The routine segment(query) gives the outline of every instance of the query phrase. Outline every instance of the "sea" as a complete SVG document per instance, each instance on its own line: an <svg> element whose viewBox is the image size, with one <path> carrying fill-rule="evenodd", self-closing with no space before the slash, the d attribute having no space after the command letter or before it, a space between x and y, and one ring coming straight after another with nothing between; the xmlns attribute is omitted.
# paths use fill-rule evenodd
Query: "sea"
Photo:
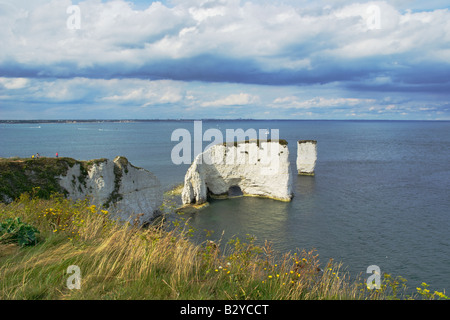
<svg viewBox="0 0 450 320"><path fill-rule="evenodd" d="M210 206L188 217L191 224L200 235L208 230L214 240L225 242L232 237L244 239L249 235L255 238L258 244L271 243L273 249L279 252L293 252L297 250L315 250L321 263L327 263L329 259L342 263L344 270L352 274L368 278L367 267L377 265L383 273L406 278L408 287L417 288L424 282L433 290L450 292L450 121L333 121L261 120L202 120L202 130L219 129L226 138L226 129L278 130L280 139L288 141L294 195L291 202L249 197L241 197L223 200L211 200ZM37 153L45 157L62 156L84 160L125 156L132 164L153 172L159 179L164 189L168 190L181 183L190 164L173 164L172 151L180 141L171 137L175 130L184 129L191 133L191 146L195 144L194 120L106 122L99 121L66 123L0 123L0 157L29 157ZM318 157L314 176L298 176L296 168L297 140L317 140ZM211 141L202 141L201 147L209 145Z"/></svg>

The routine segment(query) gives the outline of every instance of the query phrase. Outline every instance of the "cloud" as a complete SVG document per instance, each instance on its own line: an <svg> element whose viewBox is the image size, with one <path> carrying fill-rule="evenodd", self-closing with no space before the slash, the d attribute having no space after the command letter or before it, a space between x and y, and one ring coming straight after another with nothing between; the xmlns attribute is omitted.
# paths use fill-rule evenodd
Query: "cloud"
<svg viewBox="0 0 450 320"><path fill-rule="evenodd" d="M24 78L8 78L0 77L0 84L4 86L7 89L20 89L25 87L28 83L28 79Z"/></svg>
<svg viewBox="0 0 450 320"><path fill-rule="evenodd" d="M347 98L335 98L317 97L299 102L299 98L295 96L289 96L287 97L281 97L275 99L272 106L276 107L287 108L301 109L320 108L329 108L341 106L353 106L373 103L377 100L371 99Z"/></svg>
<svg viewBox="0 0 450 320"><path fill-rule="evenodd" d="M184 99L185 93L182 84L176 82L165 80L150 81L131 79L126 81L121 81L121 88L115 88L113 95L109 95L99 98L103 101L122 104L128 104L139 105L143 107L146 107L158 104L171 104L179 102Z"/></svg>
<svg viewBox="0 0 450 320"><path fill-rule="evenodd" d="M264 84L290 84L327 83L335 81L359 80L363 74L370 78L379 77L388 71L405 84L420 79L422 72L406 71L400 67L411 68L425 62L438 65L449 71L450 60L446 43L450 42L449 9L420 12L401 12L386 2L355 3L311 12L295 4L259 3L232 1L195 1L181 2L171 7L155 1L145 9L136 10L131 3L120 0L105 2L90 0L79 2L82 26L80 30L67 30L66 22L69 17L65 10L72 3L68 0L43 2L30 8L18 5L16 11L11 12L0 33L4 46L0 58L0 72L10 77L25 75L37 77L123 77L160 78L191 81L219 81ZM371 17L370 7L379 8L380 29L371 30L369 21Z"/></svg>
<svg viewBox="0 0 450 320"><path fill-rule="evenodd" d="M85 104L114 107L125 116L135 107L136 116L149 116L150 109L168 105L177 118L181 105L186 116L203 116L206 107L213 107L219 115L231 106L247 106L239 109L243 115L257 105L265 109L261 114L291 117L290 111L315 113L326 110L338 113L347 107L355 108L355 114L401 111L410 115L428 112L443 112L447 117L450 86L450 48L450 13L445 1L422 2L401 0L389 1L344 1L280 0L255 2L234 0L202 0L150 2L117 0L113 1L84 0L76 2L80 9L81 28L74 30L67 28L69 0L4 1L0 2L0 38L2 42L0 57L0 108L12 110L13 101L38 105L51 104ZM384 99L388 95L393 97L396 109L386 111ZM437 109L428 110L427 102Z"/></svg>
<svg viewBox="0 0 450 320"><path fill-rule="evenodd" d="M259 97L257 96L245 93L240 93L238 94L232 94L224 98L212 101L207 101L202 103L201 106L204 107L228 106L240 106L257 103L259 101Z"/></svg>
<svg viewBox="0 0 450 320"><path fill-rule="evenodd" d="M401 113L408 113L407 117L411 119L446 119L450 111L448 100L433 100L434 95L429 96L413 93L405 97L381 94L348 92L334 85L328 85L301 87L242 84L231 84L161 80L125 79L96 79L84 78L62 79L50 79L28 78L25 86L18 86L14 89L5 86L11 84L24 82L9 78L0 78L0 119L56 119L73 118L77 119L150 118L183 118L187 119L210 118L289 118L314 119L347 118L354 113L357 117L377 119L404 117Z"/></svg>

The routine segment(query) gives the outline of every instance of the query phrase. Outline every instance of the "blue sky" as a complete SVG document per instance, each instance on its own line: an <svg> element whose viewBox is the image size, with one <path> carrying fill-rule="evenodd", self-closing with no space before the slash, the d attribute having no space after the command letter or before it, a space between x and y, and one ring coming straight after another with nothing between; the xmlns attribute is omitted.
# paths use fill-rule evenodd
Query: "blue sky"
<svg viewBox="0 0 450 320"><path fill-rule="evenodd" d="M450 120L450 13L448 1L414 1L410 0L376 1L269 0L253 1L225 0L109 1L91 0L81 1L59 0L0 0L0 119L152 119L247 118L270 119L391 119ZM66 11L72 4L79 7L80 28L72 29L74 11Z"/></svg>

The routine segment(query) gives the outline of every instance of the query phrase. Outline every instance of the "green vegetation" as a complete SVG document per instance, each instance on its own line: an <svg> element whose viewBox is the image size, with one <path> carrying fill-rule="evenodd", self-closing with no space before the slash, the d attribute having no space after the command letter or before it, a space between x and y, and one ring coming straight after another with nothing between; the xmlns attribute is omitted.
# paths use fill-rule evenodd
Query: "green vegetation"
<svg viewBox="0 0 450 320"><path fill-rule="evenodd" d="M23 193L28 193L33 192L33 187L40 187L34 191L39 198L49 199L52 193L64 193L68 192L59 185L58 177L66 174L67 170L76 164L80 164L80 170L81 174L78 178L79 182L84 185L89 169L92 165L107 160L103 159L84 161L80 161L70 158L65 157L59 158L48 158L42 157L37 159L27 158L0 158L0 201L7 202L18 198Z"/></svg>
<svg viewBox="0 0 450 320"><path fill-rule="evenodd" d="M21 246L33 245L37 243L37 239L36 235L40 232L36 228L28 224L22 222L20 218L16 217L17 218L9 218L4 221L0 223L0 243L16 243Z"/></svg>
<svg viewBox="0 0 450 320"><path fill-rule="evenodd" d="M189 236L195 231L189 225L189 221L181 216L168 227L168 223L160 223L141 228L128 224L118 224L111 218L109 212L93 206L87 201L72 201L54 193L45 199L25 193L10 204L0 204L0 223L4 225L29 226L30 230L39 230L39 240L26 247L10 241L0 243L0 299L268 299L447 299L445 293L434 292L425 284L412 295L406 295L406 280L385 275L380 290L368 290L364 280L351 280L340 264L331 261L321 266L317 254L313 251L290 252L282 255L274 251L268 243L262 246L257 245L255 239L248 235L246 239L234 238L226 243L207 241L199 245L192 242ZM81 272L81 288L70 290L67 285L68 278L67 267L77 265ZM163 211L172 210L169 200ZM40 194L36 189L34 195Z"/></svg>
<svg viewBox="0 0 450 320"><path fill-rule="evenodd" d="M120 161L118 164L114 165L113 169L115 178L114 181L114 188L104 205L106 209L110 207L110 205L123 199L122 193L121 195L119 191L120 189L120 185L122 178L123 173L122 172L122 166L123 164L125 168L125 171L127 167L127 164L124 165L123 162L122 157Z"/></svg>

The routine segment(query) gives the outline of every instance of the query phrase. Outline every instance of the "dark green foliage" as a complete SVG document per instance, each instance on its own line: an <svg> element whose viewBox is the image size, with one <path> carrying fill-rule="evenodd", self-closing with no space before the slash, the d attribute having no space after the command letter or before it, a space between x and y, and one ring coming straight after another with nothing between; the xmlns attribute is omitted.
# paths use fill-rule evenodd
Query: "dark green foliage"
<svg viewBox="0 0 450 320"><path fill-rule="evenodd" d="M32 226L26 223L23 223L19 217L15 218L7 218L4 222L0 223L0 243L16 243L21 246L35 245L38 241L36 236L39 232L39 230Z"/></svg>
<svg viewBox="0 0 450 320"><path fill-rule="evenodd" d="M89 168L93 165L107 160L101 159L86 161L78 161L74 159L65 157L57 158L47 158L43 157L38 159L24 158L20 158L8 159L0 158L0 202L4 202L8 203L18 198L21 194L34 192L38 198L49 199L52 194L57 193L67 195L67 191L62 188L59 183L59 177L66 174L68 170L76 164L80 164L80 170L81 174L77 177L79 183L85 187ZM77 182L74 179L73 183Z"/></svg>
<svg viewBox="0 0 450 320"><path fill-rule="evenodd" d="M115 163L114 168L115 181L114 182L114 189L106 201L104 205L105 208L109 208L112 203L115 203L121 200L122 200L123 196L119 192L120 187L123 174L123 172L127 173L128 171L127 167L128 165L128 161L124 158L120 158L118 162L119 163Z"/></svg>
<svg viewBox="0 0 450 320"><path fill-rule="evenodd" d="M68 168L73 166L76 162L73 158L41 158L39 159L22 159L11 161L3 158L0 162L0 194L1 196L0 201L8 199L13 200L19 197L21 193L32 192L34 187L38 187L36 195L41 198L49 199L51 193L65 193L65 191L61 188L57 177L67 172Z"/></svg>

